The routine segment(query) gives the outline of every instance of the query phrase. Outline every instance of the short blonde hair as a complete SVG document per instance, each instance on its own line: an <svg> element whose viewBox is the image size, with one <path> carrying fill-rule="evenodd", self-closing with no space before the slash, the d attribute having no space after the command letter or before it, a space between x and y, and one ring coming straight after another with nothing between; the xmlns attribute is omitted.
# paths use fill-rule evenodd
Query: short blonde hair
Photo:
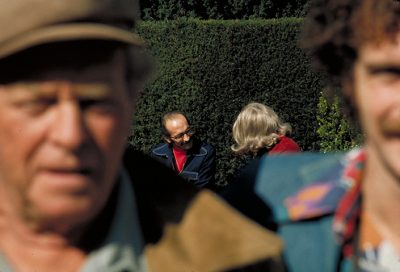
<svg viewBox="0 0 400 272"><path fill-rule="evenodd" d="M253 102L244 107L237 117L232 129L234 142L235 140L236 143L230 147L236 154L245 154L256 155L261 148L270 149L277 143L279 136L291 134L292 129L289 123L284 123L274 111L273 109L260 103Z"/></svg>

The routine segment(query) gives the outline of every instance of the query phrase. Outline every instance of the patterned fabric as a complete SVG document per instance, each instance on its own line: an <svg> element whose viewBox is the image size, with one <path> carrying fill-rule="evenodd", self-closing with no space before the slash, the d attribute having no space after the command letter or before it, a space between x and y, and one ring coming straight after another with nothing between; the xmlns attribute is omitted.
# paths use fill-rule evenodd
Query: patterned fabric
<svg viewBox="0 0 400 272"><path fill-rule="evenodd" d="M360 229L360 234L358 250L358 267L360 272L367 272L371 271L378 272L396 272L400 271L400 256L396 252L394 248L389 242L384 240L378 232L366 212L362 212L361 216Z"/></svg>
<svg viewBox="0 0 400 272"><path fill-rule="evenodd" d="M341 180L341 184L346 184L348 189L343 197L339 200L334 219L333 230L338 240L343 246L343 253L345 258L350 258L354 253L352 239L355 235L358 221L361 209L361 183L362 171L364 167L366 155L362 150L355 150L350 152L346 158L347 162Z"/></svg>
<svg viewBox="0 0 400 272"><path fill-rule="evenodd" d="M342 249L343 260L340 266L340 271L346 272L355 270L362 272L385 272L400 271L400 256L397 256L393 247L378 234L371 222L367 220L368 216L361 214L361 182L363 170L367 156L363 150L358 149L350 152L346 155L343 161L344 167L341 176L339 180L325 181L317 182L305 187L294 195L286 198L285 205L289 218L294 221L316 218L316 217L334 213L333 226L332 226L335 237ZM359 241L354 240L360 236Z"/></svg>
<svg viewBox="0 0 400 272"><path fill-rule="evenodd" d="M336 182L324 182L313 184L304 188L299 192L285 200L285 204L288 210L288 215L291 220L296 221L307 219L314 218L318 216L324 215L335 209L337 203L337 199L344 194L344 190L337 186Z"/></svg>
<svg viewBox="0 0 400 272"><path fill-rule="evenodd" d="M359 206L360 180L365 154L362 150L356 149L346 155L343 163L346 165L340 180L322 181L313 183L305 187L299 192L285 200L285 205L288 211L290 220L297 221L303 219L309 219L328 214L333 211L337 210L334 221L334 230L341 242L346 240L350 234L353 222L357 215L357 210ZM339 202L339 208L337 208Z"/></svg>

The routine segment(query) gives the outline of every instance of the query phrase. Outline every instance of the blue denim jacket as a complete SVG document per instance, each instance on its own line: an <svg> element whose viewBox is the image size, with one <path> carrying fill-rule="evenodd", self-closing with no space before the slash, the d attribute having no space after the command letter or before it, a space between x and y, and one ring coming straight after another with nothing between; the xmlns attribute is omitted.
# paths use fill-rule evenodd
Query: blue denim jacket
<svg viewBox="0 0 400 272"><path fill-rule="evenodd" d="M213 186L215 182L215 176L216 166L215 157L216 155L215 148L210 144L194 139L193 146L187 153L187 158L183 170L178 174L183 178L198 187ZM166 143L163 143L158 145L151 150L150 156L170 168L174 170L176 169L175 161L172 149L170 145Z"/></svg>

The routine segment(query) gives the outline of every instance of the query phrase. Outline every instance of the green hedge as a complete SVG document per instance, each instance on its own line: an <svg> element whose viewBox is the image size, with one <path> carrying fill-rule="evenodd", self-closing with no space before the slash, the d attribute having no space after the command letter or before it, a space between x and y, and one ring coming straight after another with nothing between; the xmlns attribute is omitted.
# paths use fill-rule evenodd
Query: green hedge
<svg viewBox="0 0 400 272"><path fill-rule="evenodd" d="M301 19L276 19L272 20L218 21L183 20L159 22L141 22L138 32L147 42L148 48L157 61L158 71L153 82L149 84L139 102L136 116L133 126L133 135L130 140L137 148L147 152L155 144L161 141L159 126L159 118L163 113L173 110L182 110L188 114L199 136L216 146L218 159L217 170L217 178L220 185L225 185L243 162L231 154L230 148L232 144L231 129L236 116L243 106L252 101L260 102L270 106L286 121L292 124L294 130L293 137L304 150L319 150L319 144L317 112L320 93L322 88L319 77L311 71L308 59L298 47L297 42Z"/></svg>
<svg viewBox="0 0 400 272"><path fill-rule="evenodd" d="M309 0L140 0L142 20L170 20L184 17L188 18L209 19L238 19L261 18L265 19L285 17L303 17L306 13L309 2Z"/></svg>

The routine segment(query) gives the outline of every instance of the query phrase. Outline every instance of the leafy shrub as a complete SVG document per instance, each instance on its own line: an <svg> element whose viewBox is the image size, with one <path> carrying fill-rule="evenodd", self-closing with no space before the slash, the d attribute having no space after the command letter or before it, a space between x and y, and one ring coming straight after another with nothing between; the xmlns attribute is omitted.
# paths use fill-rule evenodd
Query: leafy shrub
<svg viewBox="0 0 400 272"><path fill-rule="evenodd" d="M351 125L351 124L342 113L341 107L342 103L336 95L331 102L321 94L318 105L318 113L317 118L319 126L317 132L320 139L320 150L323 152L328 152L342 150L348 150L360 144L362 140L361 134L359 133L358 129Z"/></svg>

